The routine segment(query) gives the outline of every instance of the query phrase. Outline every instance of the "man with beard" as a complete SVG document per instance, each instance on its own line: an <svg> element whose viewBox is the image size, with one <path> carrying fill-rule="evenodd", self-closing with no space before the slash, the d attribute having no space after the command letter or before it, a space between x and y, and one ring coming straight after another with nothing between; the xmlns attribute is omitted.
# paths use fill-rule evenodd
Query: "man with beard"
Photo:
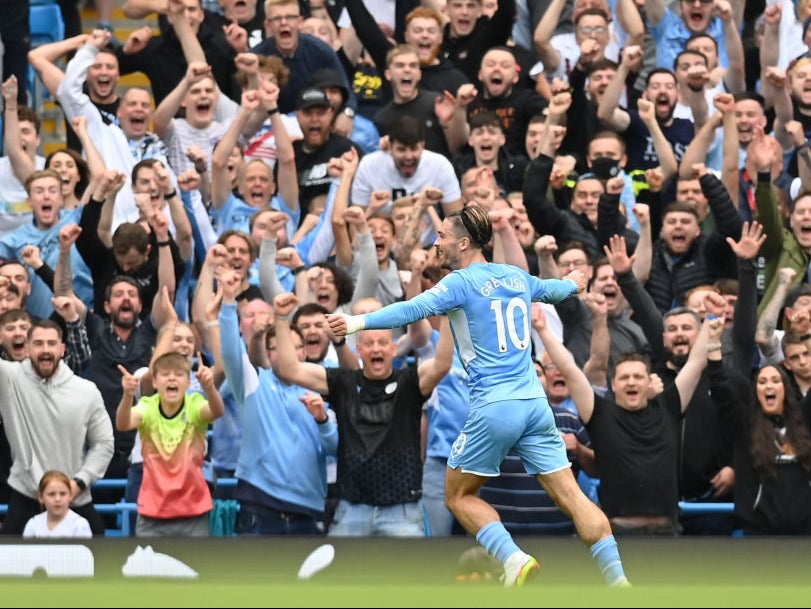
<svg viewBox="0 0 811 609"><path fill-rule="evenodd" d="M120 275L113 278L106 288L104 302L104 316L99 312L79 312L86 326L92 352L85 374L86 378L94 382L100 391L111 422L115 420L116 412L122 393L121 374L117 366L122 365L128 370L135 370L149 365L158 330L167 318L162 291L168 289L161 281L153 301L151 314L141 321L142 304L140 286L136 280L126 275ZM115 445L113 455L104 477L118 479L127 477L129 459L136 433L131 431L124 432L114 431ZM123 491L116 489L108 491L96 491L97 497L117 503Z"/></svg>
<svg viewBox="0 0 811 609"><path fill-rule="evenodd" d="M332 367L338 367L338 358L334 349L330 349L331 341L331 335L326 318L328 311L318 303L306 303L297 308L291 320L292 326L298 329L303 338L306 361Z"/></svg>
<svg viewBox="0 0 811 609"><path fill-rule="evenodd" d="M333 117L339 117L346 109L346 104L348 100L348 91L344 87L342 78L340 74L328 68L323 68L312 74L309 88L321 89L326 95L333 110ZM354 118L352 131L346 136L364 152L370 152L379 149L380 136L372 120L358 113ZM336 119L333 118L332 131L339 135L344 135L336 130Z"/></svg>
<svg viewBox="0 0 811 609"><path fill-rule="evenodd" d="M351 202L364 208L369 205L374 191L385 190L392 192L391 200L376 213L390 216L392 201L402 196L416 194L425 186L431 186L442 191L441 207L444 215L457 211L462 205L460 187L452 165L448 159L437 153L425 149L425 135L422 123L413 117L404 116L395 123L389 133L390 151L377 151L366 156L360 161L355 179L352 185ZM426 246L432 242L433 228L423 236L423 242Z"/></svg>
<svg viewBox="0 0 811 609"><path fill-rule="evenodd" d="M93 383L74 374L62 361L65 349L59 325L48 319L36 323L28 332L28 359L12 362L0 360L0 409L13 460L8 483L11 488L8 509L2 528L2 535L21 535L27 520L42 510L38 500L38 484L43 473L51 468L66 472L71 479L71 508L89 521L94 535L104 536L105 525L93 505L89 487L102 476L113 454L113 436L112 425L99 390Z"/></svg>
<svg viewBox="0 0 811 609"><path fill-rule="evenodd" d="M640 115L641 111L633 109L626 110L619 107L620 96L625 84L632 55L626 50L616 74L604 94L598 107L598 117L606 126L622 135L627 147L628 161L627 166L634 170L648 170L665 164L659 153L662 148L661 143L657 148L657 136L651 132L649 126ZM677 78L670 69L658 68L649 72L642 98L653 104L654 119L660 128L665 140L669 143L677 163L681 161L687 148L695 136L697 128L691 120L673 117L678 98ZM669 179L672 173L664 177Z"/></svg>
<svg viewBox="0 0 811 609"><path fill-rule="evenodd" d="M296 111L296 115L304 138L294 141L292 145L295 155L295 165L299 186L299 198L302 211L299 226L307 214L311 202L316 196L328 194L332 179L326 170L331 158L340 157L351 149L362 155L360 147L350 139L334 132L333 127L334 117L336 113L326 93L315 84L313 86L302 90L299 96Z"/></svg>
<svg viewBox="0 0 811 609"><path fill-rule="evenodd" d="M508 47L501 46L490 49L482 58L478 76L483 88L479 92L473 84L462 85L458 93L459 104L466 105L468 120L480 112L493 111L499 116L506 140L505 150L515 156L524 156L526 152L524 142L530 119L544 110L547 106L547 102L533 90L518 86L519 78L518 66L515 55Z"/></svg>

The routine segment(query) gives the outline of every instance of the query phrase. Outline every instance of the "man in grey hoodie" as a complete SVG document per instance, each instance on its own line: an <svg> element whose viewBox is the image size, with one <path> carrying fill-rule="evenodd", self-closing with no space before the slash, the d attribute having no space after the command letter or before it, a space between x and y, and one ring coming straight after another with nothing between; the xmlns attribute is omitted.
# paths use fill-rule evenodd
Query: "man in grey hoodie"
<svg viewBox="0 0 811 609"><path fill-rule="evenodd" d="M11 449L12 463L8 483L11 488L7 514L0 531L3 535L21 535L27 520L41 511L38 501L38 484L43 472L52 469L64 471L71 479L71 508L89 521L94 535L104 535L104 523L92 504L90 485L103 476L113 455L113 429L101 395L95 384L74 374L70 367L62 364L65 348L61 327L51 320L42 320L33 324L28 333L29 358L21 361L0 361L0 412Z"/></svg>

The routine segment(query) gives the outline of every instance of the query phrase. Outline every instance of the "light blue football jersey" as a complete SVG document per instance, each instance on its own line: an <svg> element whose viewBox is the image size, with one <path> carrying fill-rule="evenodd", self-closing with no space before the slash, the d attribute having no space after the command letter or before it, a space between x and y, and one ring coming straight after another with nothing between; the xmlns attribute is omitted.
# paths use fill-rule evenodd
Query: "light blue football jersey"
<svg viewBox="0 0 811 609"><path fill-rule="evenodd" d="M366 329L398 327L432 315L447 314L459 356L469 376L471 408L505 400L536 398L544 394L533 365L531 353L531 301L538 301L554 304L576 293L577 287L572 280L540 279L512 265L491 263L476 263L452 272L427 291L405 302L397 302L364 316Z"/></svg>

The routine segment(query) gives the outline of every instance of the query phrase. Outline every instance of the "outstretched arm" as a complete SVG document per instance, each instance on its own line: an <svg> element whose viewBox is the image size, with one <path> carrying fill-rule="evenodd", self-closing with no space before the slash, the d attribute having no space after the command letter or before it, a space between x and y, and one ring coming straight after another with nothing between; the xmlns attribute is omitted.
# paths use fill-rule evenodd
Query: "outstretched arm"
<svg viewBox="0 0 811 609"><path fill-rule="evenodd" d="M596 293L589 293L584 296L592 317L592 333L589 354L589 358L584 365L583 371L592 386L601 387L607 387L607 375L610 353L610 337L607 319L607 307L604 295Z"/></svg>
<svg viewBox="0 0 811 609"><path fill-rule="evenodd" d="M560 52L551 44L551 39L559 23L561 15L566 4L566 0L552 0L537 25L533 34L533 41L538 58L543 63L544 71L550 74L556 72L560 64Z"/></svg>
<svg viewBox="0 0 811 609"><path fill-rule="evenodd" d="M270 117L271 125L275 136L277 152L277 183L278 195L287 207L294 211L299 209L299 184L295 160L295 155L292 140L286 128L281 114L278 110L279 87L272 83L264 81L260 85L258 93L261 106Z"/></svg>
<svg viewBox="0 0 811 609"><path fill-rule="evenodd" d="M198 368L196 376L202 387L206 396L207 403L201 410L201 417L205 420L210 422L215 420L223 415L225 411L224 403L221 395L217 387L213 370L203 364L202 355L198 352Z"/></svg>
<svg viewBox="0 0 811 609"><path fill-rule="evenodd" d="M640 226L640 236L634 251L633 272L641 284L645 284L649 278L652 263L653 251L652 236L650 216L650 209L648 205L644 203L637 202L632 210Z"/></svg>
<svg viewBox="0 0 811 609"><path fill-rule="evenodd" d="M172 27L177 38L181 45L186 63L199 62L205 63L206 59L204 51L199 40L194 32L190 23L186 15L184 4L182 0L168 0L168 11L172 19L170 27Z"/></svg>
<svg viewBox="0 0 811 609"><path fill-rule="evenodd" d="M745 73L745 60L744 49L738 26L734 18L730 2L726 0L717 0L716 9L723 24L723 33L726 46L728 65L724 75L723 82L729 92L733 94L741 93L746 90ZM740 0L735 4L744 4ZM776 65L774 64L760 64L764 65Z"/></svg>
<svg viewBox="0 0 811 609"><path fill-rule="evenodd" d="M650 132L653 142L654 149L659 160L659 167L662 171L664 183L669 182L672 177L676 175L678 166L673 149L670 143L666 138L656 117L653 103L647 100L640 98L638 101L638 108L639 116Z"/></svg>
<svg viewBox="0 0 811 609"><path fill-rule="evenodd" d="M680 396L682 413L686 410L691 400L708 360L719 361L722 356L720 339L724 328L723 310L725 306L725 302L722 296L716 293L709 293L705 298L705 306L708 312L702 325L697 338L691 349L687 361L678 374L675 381ZM712 311L719 312L718 314L710 313Z"/></svg>
<svg viewBox="0 0 811 609"><path fill-rule="evenodd" d="M19 134L18 104L17 100L18 90L18 83L15 75L11 75L2 85L4 101L4 110L3 114L4 120L3 148L9 160L14 175L21 184L25 184L26 180L36 169L35 160L31 154L25 150Z"/></svg>
<svg viewBox="0 0 811 609"><path fill-rule="evenodd" d="M123 12L130 19L144 19L155 13L165 15L168 11L168 0L126 0L122 8Z"/></svg>
<svg viewBox="0 0 811 609"><path fill-rule="evenodd" d="M572 354L560 341L548 325L541 307L533 304L532 315L532 324L540 336L546 350L552 362L564 376L571 391L571 396L576 407L580 418L586 424L590 421L594 410L594 392L586 375L578 366Z"/></svg>
<svg viewBox="0 0 811 609"><path fill-rule="evenodd" d="M207 77L211 77L211 67L204 62L193 62L188 65L186 73L177 85L162 101L155 110L153 117L153 129L158 136L165 141L170 134L172 120L180 108L182 102L192 85Z"/></svg>
<svg viewBox="0 0 811 609"><path fill-rule="evenodd" d="M116 429L120 431L129 431L137 428L140 424L142 420L142 414L140 410L132 410L135 393L138 386L139 379L127 371L125 367L119 364L118 368L122 375L122 396L116 411Z"/></svg>
<svg viewBox="0 0 811 609"><path fill-rule="evenodd" d="M755 335L757 323L757 290L756 286L757 268L756 259L761 246L766 238L759 223L754 220L751 225L747 222L744 223L740 239L736 241L729 236L726 241L737 257L738 277L738 297L735 303L733 325L731 330L736 368L748 379L750 375L755 351Z"/></svg>
<svg viewBox="0 0 811 609"><path fill-rule="evenodd" d="M631 46L623 50L619 67L606 89L598 105L598 119L612 129L620 133L624 132L630 124L630 116L627 111L620 108L618 103L625 88L631 65L635 63L642 53L640 46Z"/></svg>
<svg viewBox="0 0 811 609"><path fill-rule="evenodd" d="M615 273L617 282L634 313L634 320L640 325L651 348L655 360L660 362L664 361L666 355L664 349L662 338L664 327L662 315L650 295L639 282L634 275L632 269L635 256L628 257L626 248L625 239L618 235L614 235L610 240L609 246L605 247L604 251Z"/></svg>
<svg viewBox="0 0 811 609"><path fill-rule="evenodd" d="M82 116L71 119L71 126L83 148L89 171L89 182L84 192L80 194L80 205L86 204L92 194L95 187L105 174L107 170L106 164L93 139L87 131L87 118Z"/></svg>
<svg viewBox="0 0 811 609"><path fill-rule="evenodd" d="M645 0L644 5L645 14L650 25L655 27L663 19L667 6L665 0Z"/></svg>
<svg viewBox="0 0 811 609"><path fill-rule="evenodd" d="M84 45L89 37L86 33L59 41L40 45L29 51L28 60L48 92L55 98L57 91L66 74L55 64L59 59L69 53L76 51Z"/></svg>
<svg viewBox="0 0 811 609"><path fill-rule="evenodd" d="M232 185L228 170L229 159L232 151L237 144L239 135L247 122L259 105L259 96L256 90L245 90L242 95L240 110L236 117L229 125L213 152L211 163L212 167L211 184L211 205L215 210L221 208L232 194Z"/></svg>
<svg viewBox="0 0 811 609"><path fill-rule="evenodd" d="M768 358L776 355L779 350L779 341L774 333L777 328L778 319L787 295L794 283L797 272L793 268L786 267L778 269L777 287L763 309L758 319L755 334L755 342L764 356Z"/></svg>
<svg viewBox="0 0 811 609"><path fill-rule="evenodd" d="M528 262L514 229L510 222L510 220L514 214L514 210L508 208L500 210L493 210L489 212L492 221L494 242L493 262L500 262L513 265L528 271Z"/></svg>
<svg viewBox="0 0 811 609"><path fill-rule="evenodd" d="M292 340L289 316L298 305L298 298L290 292L276 297L273 302L276 317L278 372L278 376L286 382L306 387L323 395L328 395L329 391L327 380L326 369L319 364L299 361Z"/></svg>

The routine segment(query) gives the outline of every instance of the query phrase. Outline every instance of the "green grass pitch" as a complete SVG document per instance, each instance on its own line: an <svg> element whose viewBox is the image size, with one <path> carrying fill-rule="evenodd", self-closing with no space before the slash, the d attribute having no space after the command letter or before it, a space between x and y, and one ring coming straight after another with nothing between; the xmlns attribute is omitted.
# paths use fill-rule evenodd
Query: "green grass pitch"
<svg viewBox="0 0 811 609"><path fill-rule="evenodd" d="M95 556L95 578L45 578L41 573L31 578L0 577L0 594L5 607L506 607L807 607L811 602L811 538L621 538L619 542L626 572L634 587L627 590L607 590L592 558L579 540L571 538L527 537L517 539L522 547L540 560L542 568L539 576L526 588L506 590L494 582L456 582L458 557L475 544L471 538L427 539L268 538L185 540L157 539L100 539L87 541ZM127 557L140 543L180 559L200 573L197 581L126 578L120 572ZM327 541L337 548L333 565L306 581L297 580L298 567L311 551Z"/></svg>

